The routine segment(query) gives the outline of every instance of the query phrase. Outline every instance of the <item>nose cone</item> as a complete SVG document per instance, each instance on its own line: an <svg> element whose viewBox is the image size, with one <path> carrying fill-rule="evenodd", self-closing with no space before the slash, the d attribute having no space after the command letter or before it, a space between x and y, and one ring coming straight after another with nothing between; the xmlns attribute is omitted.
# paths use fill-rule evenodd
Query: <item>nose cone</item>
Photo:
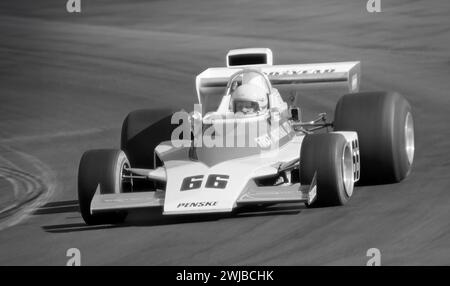
<svg viewBox="0 0 450 286"><path fill-rule="evenodd" d="M164 205L164 214L210 213L214 212L231 212L235 206L236 201L241 192L245 187L249 179L249 175L245 175L245 166L237 164L223 163L210 167L203 163L191 161L187 163L176 166L166 166L167 172L167 178L166 193ZM168 163L173 164L173 162Z"/></svg>

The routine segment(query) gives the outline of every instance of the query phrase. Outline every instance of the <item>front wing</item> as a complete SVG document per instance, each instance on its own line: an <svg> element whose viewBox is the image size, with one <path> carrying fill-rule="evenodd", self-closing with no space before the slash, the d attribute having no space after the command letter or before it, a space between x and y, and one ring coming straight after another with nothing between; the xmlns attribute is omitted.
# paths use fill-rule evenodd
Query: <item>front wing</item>
<svg viewBox="0 0 450 286"><path fill-rule="evenodd" d="M269 203L289 203L298 202L310 204L315 200L317 192L316 179L316 175L310 185L301 185L298 183L289 185L271 186L257 186L253 181L249 184L236 201L235 207L245 205ZM100 188L99 184L91 202L91 213L94 214L122 210L127 210L143 208L155 208L164 206L164 200L165 192L160 190L144 192L136 192L112 194L101 194ZM207 213L216 212L229 212L233 210L217 209L219 210L208 210ZM182 213L202 213L202 210L196 210ZM166 214L181 214L179 213L163 213Z"/></svg>

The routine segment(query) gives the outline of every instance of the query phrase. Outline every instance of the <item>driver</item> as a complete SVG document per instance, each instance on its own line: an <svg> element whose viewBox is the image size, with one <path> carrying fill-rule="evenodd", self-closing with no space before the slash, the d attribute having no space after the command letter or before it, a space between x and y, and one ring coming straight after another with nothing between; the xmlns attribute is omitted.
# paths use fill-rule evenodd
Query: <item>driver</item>
<svg viewBox="0 0 450 286"><path fill-rule="evenodd" d="M252 115L267 110L268 102L268 94L267 89L265 85L261 80L260 75L254 73L252 74L244 74L243 84L234 90L231 96L231 101L232 109L234 113L241 113L244 115Z"/></svg>
<svg viewBox="0 0 450 286"><path fill-rule="evenodd" d="M256 85L250 84L243 84L236 89L233 93L231 99L233 111L236 113L240 112L245 115L250 115L255 114L258 112L264 112L267 108L267 101L268 103L267 95L264 90L260 87Z"/></svg>

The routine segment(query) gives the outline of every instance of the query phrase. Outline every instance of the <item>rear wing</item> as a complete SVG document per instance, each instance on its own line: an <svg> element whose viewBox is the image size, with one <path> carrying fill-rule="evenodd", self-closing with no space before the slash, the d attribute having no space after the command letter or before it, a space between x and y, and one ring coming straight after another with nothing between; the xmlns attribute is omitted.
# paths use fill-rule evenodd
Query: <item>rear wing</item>
<svg viewBox="0 0 450 286"><path fill-rule="evenodd" d="M295 96L310 91L316 91L324 89L331 90L338 94L351 93L359 91L361 73L359 60L354 62L344 62L290 65L256 65L234 66L215 68L210 68L199 74L196 78L196 89L199 102L204 106L204 110L210 110L224 94L229 78L236 72L245 68L252 67L258 68L267 75L273 87L277 88L283 98Z"/></svg>

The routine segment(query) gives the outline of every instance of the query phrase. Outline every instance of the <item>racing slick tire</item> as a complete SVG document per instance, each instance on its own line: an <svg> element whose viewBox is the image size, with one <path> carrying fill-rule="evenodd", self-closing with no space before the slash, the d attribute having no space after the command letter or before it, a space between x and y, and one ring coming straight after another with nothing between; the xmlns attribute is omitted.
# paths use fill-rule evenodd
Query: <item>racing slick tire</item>
<svg viewBox="0 0 450 286"><path fill-rule="evenodd" d="M407 100L398 93L392 92L359 92L361 93L346 94L339 99L335 109L334 130L339 131L356 131L358 135L360 152L361 171L360 180L361 184L382 184L399 182L408 176L411 170L414 156L414 128L411 107Z"/></svg>
<svg viewBox="0 0 450 286"><path fill-rule="evenodd" d="M154 153L155 147L163 141L170 140L172 132L176 125L171 125L171 119L173 111L166 109L144 109L140 110L136 110L129 113L123 122L121 134L121 149L125 152L133 168L141 168L152 169L159 163L155 162Z"/></svg>
<svg viewBox="0 0 450 286"><path fill-rule="evenodd" d="M91 202L98 185L100 185L100 192L104 194L125 192L131 190L131 181L125 181L121 178L125 168L130 166L125 153L119 150L109 149L87 150L83 155L80 161L78 173L78 196L80 211L85 222L90 225L105 224L111 224L120 223L124 221L127 215L126 211L119 211L107 213L95 214L91 214Z"/></svg>
<svg viewBox="0 0 450 286"><path fill-rule="evenodd" d="M309 207L319 207L345 205L352 195L354 186L353 175L354 168L351 147L343 135L331 133L322 133L318 134L310 134L305 137L303 141L300 153L300 169L299 174L301 184L311 184L316 173L317 193L316 198Z"/></svg>

